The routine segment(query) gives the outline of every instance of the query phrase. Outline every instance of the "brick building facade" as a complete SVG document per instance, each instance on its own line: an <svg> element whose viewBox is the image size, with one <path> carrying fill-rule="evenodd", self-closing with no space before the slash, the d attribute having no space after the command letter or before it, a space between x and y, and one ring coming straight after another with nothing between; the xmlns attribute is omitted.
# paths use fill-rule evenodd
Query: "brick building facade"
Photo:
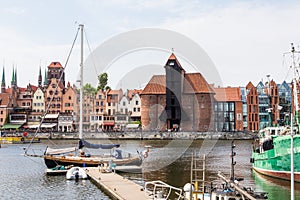
<svg viewBox="0 0 300 200"><path fill-rule="evenodd" d="M179 62L175 55L172 52L165 66L166 75L154 75L148 83L141 94L142 107L141 108L141 119L143 127L143 130L159 130L163 131L167 130L196 131L208 131L213 130L213 105L214 99L213 97L214 93L204 78L200 73L186 73Z"/></svg>

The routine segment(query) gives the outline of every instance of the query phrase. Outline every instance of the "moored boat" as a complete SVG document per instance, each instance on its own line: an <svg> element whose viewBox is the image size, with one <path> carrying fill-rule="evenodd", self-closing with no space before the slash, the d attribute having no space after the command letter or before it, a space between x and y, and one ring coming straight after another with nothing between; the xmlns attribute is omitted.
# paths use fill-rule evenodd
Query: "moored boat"
<svg viewBox="0 0 300 200"><path fill-rule="evenodd" d="M265 175L273 177L287 180L291 180L291 137L289 133L287 135L285 134L291 130L284 129L281 127L268 127L260 131L260 138L257 145L253 149L251 161L253 164L253 169L258 172ZM300 160L300 135L296 134L298 135L293 136L294 148L294 160ZM300 182L300 163L295 161L294 168L294 176L296 182ZM271 130L278 130L276 132Z"/></svg>
<svg viewBox="0 0 300 200"><path fill-rule="evenodd" d="M72 180L87 179L88 177L86 172L83 168L79 167L73 167L67 171L66 178L68 180Z"/></svg>
<svg viewBox="0 0 300 200"><path fill-rule="evenodd" d="M253 169L258 172L262 174L276 178L293 181L300 182L300 163L298 162L300 159L300 146L299 123L299 106L298 99L299 77L295 77L298 75L298 65L296 65L295 60L294 54L300 52L296 52L292 44L292 49L290 53L292 60L292 67L294 71L292 83L293 83L293 107L295 114L295 118L293 118L293 112L290 113L290 124L285 124L284 126L272 127L267 127L259 131L259 139L254 142L252 154L250 161L253 165Z"/></svg>
<svg viewBox="0 0 300 200"><path fill-rule="evenodd" d="M120 145L118 144L93 144L88 142L83 139L83 29L84 25L80 24L78 29L81 33L81 52L80 75L80 93L79 98L80 105L79 112L80 110L79 121L79 147L74 147L59 149L53 149L47 148L43 155L36 155L34 151L32 154L28 153L30 145L26 150L25 153L26 156L39 157L43 157L47 168L53 168L59 165L64 166L72 165L82 167L95 167L103 165L108 165L110 164L116 166L115 169L118 170L119 169L123 171L128 172L134 168L141 166L142 162L148 155L149 149L143 152L139 153L129 153L125 154L123 150L117 149ZM101 154L100 156L97 151L97 155L86 154L84 150L85 148L104 149L108 149L111 151L107 154ZM46 116L49 111L46 109L45 115L41 121L41 125ZM38 132L39 128L38 128L36 133ZM55 86L58 87L58 84ZM55 93L51 94L54 95Z"/></svg>

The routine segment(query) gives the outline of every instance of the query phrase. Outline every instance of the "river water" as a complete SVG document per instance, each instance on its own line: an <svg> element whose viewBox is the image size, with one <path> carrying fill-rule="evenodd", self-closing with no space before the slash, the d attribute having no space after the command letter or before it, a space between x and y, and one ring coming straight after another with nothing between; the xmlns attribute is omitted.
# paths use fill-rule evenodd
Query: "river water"
<svg viewBox="0 0 300 200"><path fill-rule="evenodd" d="M96 143L120 143L122 149L132 153L143 150L145 146L152 146L148 158L143 162L143 174L122 174L139 184L143 185L145 181L161 180L171 185L182 188L190 179L191 154L194 153L198 156L206 155L206 176L208 181L217 179L216 174L220 171L229 177L230 173L230 167L231 141L227 140L207 140L201 141L175 140L171 141L159 140L135 140L107 141L95 140ZM48 176L44 173L46 168L41 158L32 158L23 156L25 144L4 144L0 150L0 199L101 199L110 199L88 180L76 182L74 181L67 181L64 176ZM274 179L259 175L251 170L251 163L249 162L251 153L251 141L243 140L237 140L234 142L236 146L234 150L236 153L235 160L237 163L235 166L235 177L242 177L245 179L242 183L247 187L251 187L257 191L267 192L269 199L279 200L290 199L290 182ZM46 146L52 146L51 142L45 140L38 144L32 144L32 149L41 150L45 150ZM60 147L75 146L77 141L63 140L65 141L54 141ZM295 184L295 199L300 199L300 184Z"/></svg>

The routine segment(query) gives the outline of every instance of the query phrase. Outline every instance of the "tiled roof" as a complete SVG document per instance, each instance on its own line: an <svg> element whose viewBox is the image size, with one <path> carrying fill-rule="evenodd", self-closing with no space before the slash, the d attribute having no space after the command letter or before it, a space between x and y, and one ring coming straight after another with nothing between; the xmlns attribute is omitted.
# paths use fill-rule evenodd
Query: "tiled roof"
<svg viewBox="0 0 300 200"><path fill-rule="evenodd" d="M189 73L185 74L185 79L183 88L183 92L186 93L214 93L214 92L204 78L200 73ZM165 94L166 92L166 76L164 75L154 75L143 90L142 95L147 94Z"/></svg>
<svg viewBox="0 0 300 200"><path fill-rule="evenodd" d="M132 90L127 90L127 96L130 100L135 94L141 94L143 90L139 90L136 89Z"/></svg>
<svg viewBox="0 0 300 200"><path fill-rule="evenodd" d="M210 86L206 81L202 74L198 73L188 73L184 75L186 80L184 86L184 90L182 90L186 93L214 93Z"/></svg>
<svg viewBox="0 0 300 200"><path fill-rule="evenodd" d="M228 87L224 88L214 88L215 94L215 96L214 96L217 101L241 101L241 95L240 88L238 87Z"/></svg>
<svg viewBox="0 0 300 200"><path fill-rule="evenodd" d="M110 90L108 91L108 95L116 94L120 95L124 94L123 93L122 89L118 89L120 90Z"/></svg>
<svg viewBox="0 0 300 200"><path fill-rule="evenodd" d="M148 94L165 94L166 92L166 76L164 75L154 75L148 83L141 94L141 95Z"/></svg>
<svg viewBox="0 0 300 200"><path fill-rule="evenodd" d="M9 104L10 94L8 93L0 93L0 100L1 98L0 105L3 106L7 106Z"/></svg>
<svg viewBox="0 0 300 200"><path fill-rule="evenodd" d="M178 60L174 53L172 53L169 58L166 64L167 66L169 62L170 64L170 61L173 61L173 59L181 70L185 71Z"/></svg>
<svg viewBox="0 0 300 200"><path fill-rule="evenodd" d="M63 68L60 62L53 62L47 67L52 68Z"/></svg>

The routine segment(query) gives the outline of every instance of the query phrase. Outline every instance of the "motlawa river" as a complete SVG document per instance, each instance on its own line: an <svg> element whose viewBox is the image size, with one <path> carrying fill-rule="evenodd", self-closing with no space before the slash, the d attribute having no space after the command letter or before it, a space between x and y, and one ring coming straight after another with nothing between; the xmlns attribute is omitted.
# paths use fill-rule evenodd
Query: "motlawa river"
<svg viewBox="0 0 300 200"><path fill-rule="evenodd" d="M139 174L130 174L122 173L121 175L129 178L141 185L146 181L160 180L177 187L183 187L185 183L190 182L191 155L194 153L202 158L204 153L206 156L206 177L208 181L216 180L218 171L220 171L229 177L230 173L230 168L231 140L199 140L195 141L183 140L111 140L89 140L95 143L120 143L123 150L133 153L139 152L143 150L145 146L151 146L150 152L148 157L143 164L143 173ZM45 171L46 167L42 158L24 157L24 149L29 145L25 144L2 144L0 151L0 199L69 199L111 199L88 180L80 181L67 181L64 176L46 176ZM250 160L252 144L250 140L234 140L236 147L234 150L236 153L235 160L237 164L235 166L235 177L244 178L243 185L252 188L256 191L264 192L268 192L268 199L281 200L290 199L290 182L271 178L260 175L252 171ZM48 146L53 147L68 147L77 145L77 140L61 140L53 141L44 140L40 143L30 145L39 154ZM295 183L295 199L300 199L300 185Z"/></svg>

